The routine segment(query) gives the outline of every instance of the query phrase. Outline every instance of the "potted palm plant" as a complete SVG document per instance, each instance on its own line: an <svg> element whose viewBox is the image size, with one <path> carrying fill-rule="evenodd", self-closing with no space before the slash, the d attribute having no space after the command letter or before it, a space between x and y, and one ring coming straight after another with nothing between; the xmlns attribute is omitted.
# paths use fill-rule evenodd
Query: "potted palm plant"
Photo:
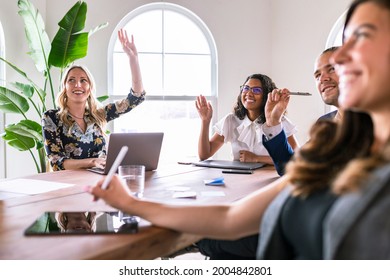
<svg viewBox="0 0 390 280"><path fill-rule="evenodd" d="M75 61L87 55L89 37L97 31L105 27L107 23L102 24L87 32L83 31L85 27L87 4L82 1L77 1L58 23L59 29L51 42L45 30L45 25L41 15L29 0L18 0L18 13L24 21L25 34L29 49L28 54L34 62L37 70L42 74L43 86L40 86L30 78L25 72L1 56L0 59L20 75L23 80L15 82L0 88L0 112L20 114L23 118L17 123L8 125L1 136L7 144L21 151L28 151L33 159L38 173L46 171L46 163L41 124L27 117L26 113L32 110L36 112L38 121L47 109L47 96L51 96L52 102L49 106L55 108L55 93L52 75L53 68L58 68L60 72L59 80L65 68ZM108 96L99 97L102 102Z"/></svg>

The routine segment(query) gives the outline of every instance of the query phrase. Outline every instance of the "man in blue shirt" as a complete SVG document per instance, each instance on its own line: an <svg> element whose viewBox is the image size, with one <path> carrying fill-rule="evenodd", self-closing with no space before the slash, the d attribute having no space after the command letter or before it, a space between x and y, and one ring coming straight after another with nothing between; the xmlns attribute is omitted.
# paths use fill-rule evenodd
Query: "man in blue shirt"
<svg viewBox="0 0 390 280"><path fill-rule="evenodd" d="M267 103L266 108L267 121L263 126L263 143L274 162L275 167L279 175L283 175L285 166L292 156L294 152L288 142L281 123L281 119L287 107L287 103L275 101ZM334 106L338 108L338 103L339 91L338 87L339 79L335 71L334 67L330 64L329 59L338 47L332 47L323 51L317 59L315 63L315 67L314 76L317 88L325 104ZM318 120L331 119L336 119L341 117L340 111L335 110L320 117Z"/></svg>

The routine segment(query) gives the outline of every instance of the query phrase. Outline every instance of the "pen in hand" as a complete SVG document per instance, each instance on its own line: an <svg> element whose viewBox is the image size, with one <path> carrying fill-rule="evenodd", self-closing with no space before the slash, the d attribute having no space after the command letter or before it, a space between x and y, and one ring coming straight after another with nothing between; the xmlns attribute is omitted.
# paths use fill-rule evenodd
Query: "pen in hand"
<svg viewBox="0 0 390 280"><path fill-rule="evenodd" d="M122 161L128 150L128 148L127 146L123 146L117 156L107 175L104 180L101 187L103 190L107 188L120 164Z"/></svg>
<svg viewBox="0 0 390 280"><path fill-rule="evenodd" d="M310 96L313 94L306 92L289 92L290 95L294 95L305 96Z"/></svg>

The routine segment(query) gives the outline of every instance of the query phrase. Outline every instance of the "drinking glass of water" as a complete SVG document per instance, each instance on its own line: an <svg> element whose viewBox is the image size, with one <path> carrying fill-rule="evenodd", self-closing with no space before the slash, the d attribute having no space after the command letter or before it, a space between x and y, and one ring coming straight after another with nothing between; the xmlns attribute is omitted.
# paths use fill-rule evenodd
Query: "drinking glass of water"
<svg viewBox="0 0 390 280"><path fill-rule="evenodd" d="M120 177L127 186L133 195L139 198L143 198L145 179L145 165L123 165L118 167L118 173ZM119 214L122 221L126 223L139 222L139 217L133 216L120 212Z"/></svg>
<svg viewBox="0 0 390 280"><path fill-rule="evenodd" d="M145 176L145 166L143 165L121 165L123 166L119 166L118 172L120 177L126 184L133 195L139 198L143 197L144 190Z"/></svg>

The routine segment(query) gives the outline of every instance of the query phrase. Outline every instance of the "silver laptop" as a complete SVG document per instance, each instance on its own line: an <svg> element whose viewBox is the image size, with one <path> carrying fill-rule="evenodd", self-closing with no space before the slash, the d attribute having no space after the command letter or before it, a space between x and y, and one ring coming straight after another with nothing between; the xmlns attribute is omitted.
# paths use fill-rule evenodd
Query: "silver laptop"
<svg viewBox="0 0 390 280"><path fill-rule="evenodd" d="M196 166L217 168L226 169L247 170L254 170L262 167L265 166L265 163L260 163L242 162L238 161L220 160L206 160L197 162L192 163Z"/></svg>
<svg viewBox="0 0 390 280"><path fill-rule="evenodd" d="M101 174L106 175L113 164L122 146L128 146L128 151L125 157L122 161L121 165L129 165L136 164L145 166L145 171L157 170L164 133L162 132L136 132L134 133L111 133L109 137L106 164L104 169L94 167L87 170Z"/></svg>

